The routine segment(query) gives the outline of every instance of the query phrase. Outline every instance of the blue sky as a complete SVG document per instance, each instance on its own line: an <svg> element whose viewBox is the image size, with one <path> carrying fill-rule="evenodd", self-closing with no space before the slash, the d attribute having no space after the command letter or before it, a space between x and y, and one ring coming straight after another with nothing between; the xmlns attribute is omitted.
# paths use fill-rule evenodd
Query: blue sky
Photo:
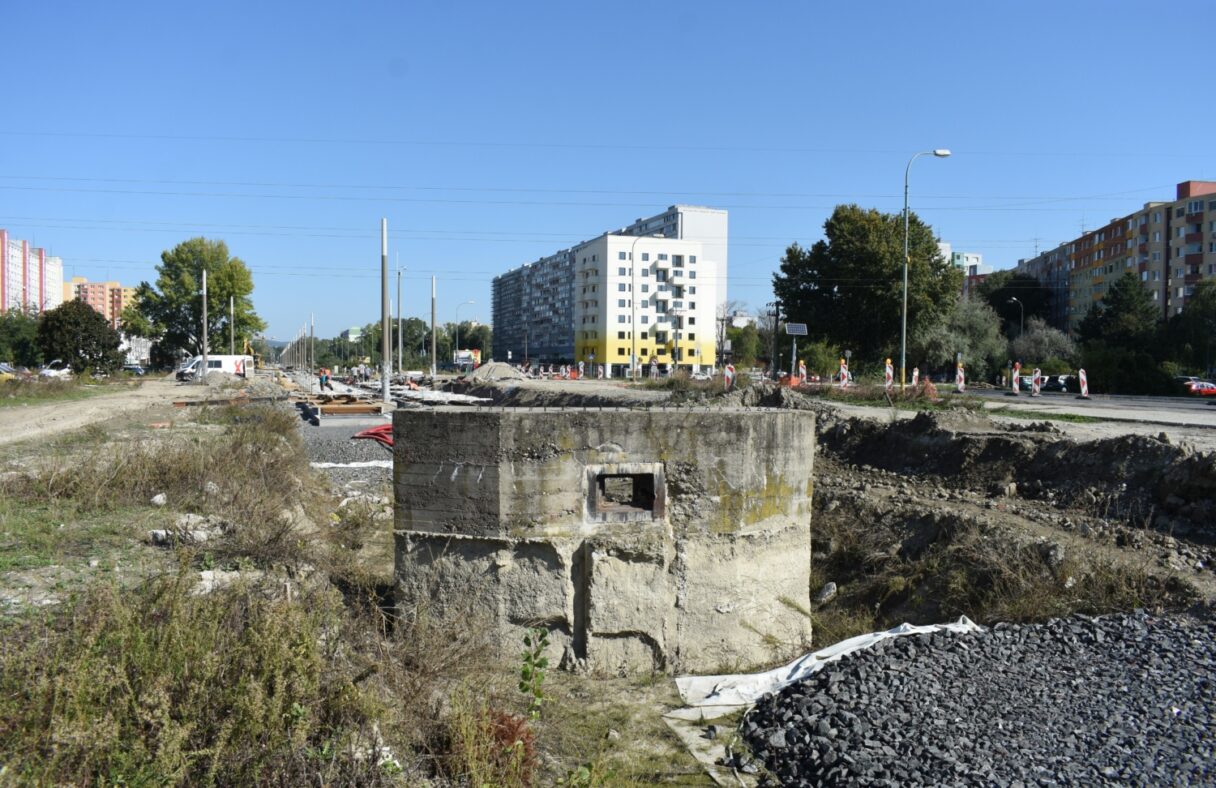
<svg viewBox="0 0 1216 788"><path fill-rule="evenodd" d="M429 315L430 276L439 276L439 318L463 317L490 321L490 280L497 273L682 201L730 210L730 297L756 307L771 299L770 278L788 242L815 242L833 205L850 201L892 212L901 210L904 166L915 151L949 146L953 158L918 160L912 172L912 206L943 238L1001 268L1112 218L1153 199L1169 199L1181 179L1216 179L1215 112L1201 55L1210 51L1216 4L1201 1L1170 17L1163 7L1127 2L908 3L548 2L161 3L10 2L4 14L10 50L0 68L5 121L0 126L0 226L65 258L65 274L135 283L152 277L161 251L197 234L224 240L255 272L255 304L274 337L287 338L314 313L322 337L379 318L379 219L389 218L391 263L405 268L405 314Z"/></svg>

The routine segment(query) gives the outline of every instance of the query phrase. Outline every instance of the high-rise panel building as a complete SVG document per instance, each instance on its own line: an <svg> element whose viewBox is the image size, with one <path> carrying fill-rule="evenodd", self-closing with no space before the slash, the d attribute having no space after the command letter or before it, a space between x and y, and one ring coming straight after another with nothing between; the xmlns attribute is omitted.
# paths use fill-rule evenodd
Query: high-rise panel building
<svg viewBox="0 0 1216 788"><path fill-rule="evenodd" d="M725 299L726 212L716 209L677 205L662 213L520 267L494 278L492 299L494 358L500 360L602 364L613 377L627 373L632 362L647 365L651 360L665 368L672 364L687 368L715 365L715 311Z"/></svg>
<svg viewBox="0 0 1216 788"><path fill-rule="evenodd" d="M1174 201L1146 202L1141 208L1033 258L1020 261L1016 270L1032 275L1051 288L1054 294L1067 291L1067 306L1053 305L1053 322L1059 327L1075 328L1094 304L1102 300L1112 283L1127 272L1134 274L1158 306L1163 320L1181 313L1198 283L1206 279L1216 279L1216 181L1185 181L1177 185ZM1066 256L1067 276L1061 277L1060 265ZM1067 319L1058 319L1062 310Z"/></svg>
<svg viewBox="0 0 1216 788"><path fill-rule="evenodd" d="M61 258L46 253L45 249L34 247L27 241L12 238L7 230L0 229L0 311L18 309L38 313L58 307L62 301L63 264Z"/></svg>

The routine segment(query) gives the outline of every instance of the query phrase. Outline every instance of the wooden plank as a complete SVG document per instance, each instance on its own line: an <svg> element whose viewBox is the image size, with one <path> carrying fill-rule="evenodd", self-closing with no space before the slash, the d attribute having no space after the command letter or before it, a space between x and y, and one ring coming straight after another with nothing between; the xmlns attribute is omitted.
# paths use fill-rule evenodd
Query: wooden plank
<svg viewBox="0 0 1216 788"><path fill-rule="evenodd" d="M319 405L319 410L322 415L352 414L379 414L383 412L383 407L382 403L335 403L331 404L323 404Z"/></svg>

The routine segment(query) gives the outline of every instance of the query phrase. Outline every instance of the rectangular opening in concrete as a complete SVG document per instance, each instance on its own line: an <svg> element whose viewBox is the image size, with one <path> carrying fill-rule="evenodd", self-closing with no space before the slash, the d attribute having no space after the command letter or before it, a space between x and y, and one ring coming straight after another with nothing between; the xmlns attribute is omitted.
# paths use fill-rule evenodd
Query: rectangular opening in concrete
<svg viewBox="0 0 1216 788"><path fill-rule="evenodd" d="M661 463L615 463L586 466L584 489L586 504L585 512L589 523L616 523L647 522L664 519L666 495L664 470Z"/></svg>
<svg viewBox="0 0 1216 788"><path fill-rule="evenodd" d="M638 474L599 474L596 479L595 510L597 514L607 514L616 512L631 513L653 512L655 508L655 475L648 473Z"/></svg>

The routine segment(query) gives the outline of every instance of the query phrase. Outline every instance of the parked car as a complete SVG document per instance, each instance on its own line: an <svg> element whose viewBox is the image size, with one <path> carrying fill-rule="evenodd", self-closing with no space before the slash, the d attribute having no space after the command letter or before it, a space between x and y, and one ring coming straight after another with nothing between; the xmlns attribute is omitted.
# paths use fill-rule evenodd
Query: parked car
<svg viewBox="0 0 1216 788"><path fill-rule="evenodd" d="M38 373L40 377L66 379L72 376L71 369L60 359L55 359L44 366Z"/></svg>
<svg viewBox="0 0 1216 788"><path fill-rule="evenodd" d="M142 366L135 364L123 365L123 371L131 374L137 377L143 377L146 373Z"/></svg>
<svg viewBox="0 0 1216 788"><path fill-rule="evenodd" d="M1041 390L1047 392L1066 392L1068 389L1068 379L1073 376L1067 375L1054 375L1050 376L1046 376L1041 386Z"/></svg>
<svg viewBox="0 0 1216 788"><path fill-rule="evenodd" d="M6 363L0 363L0 382L17 379L22 377L20 372Z"/></svg>

